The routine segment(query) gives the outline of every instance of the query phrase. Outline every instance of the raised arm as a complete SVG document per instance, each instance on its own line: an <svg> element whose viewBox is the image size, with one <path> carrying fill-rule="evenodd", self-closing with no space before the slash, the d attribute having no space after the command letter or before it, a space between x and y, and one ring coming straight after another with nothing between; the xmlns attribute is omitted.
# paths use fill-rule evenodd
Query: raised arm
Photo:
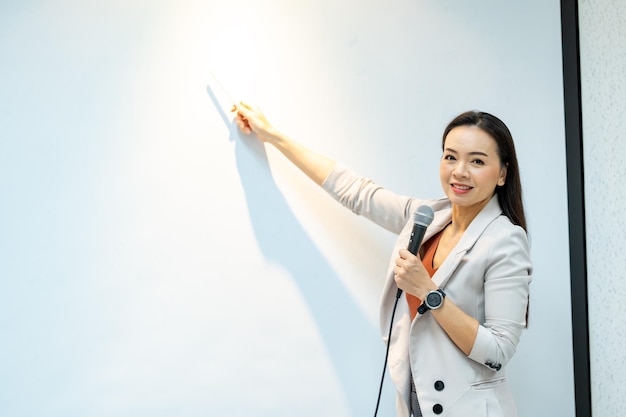
<svg viewBox="0 0 626 417"><path fill-rule="evenodd" d="M261 141L272 144L276 148L304 173L316 183L322 185L336 164L334 160L311 150L283 134L272 126L260 109L242 102L234 106L233 111L237 112L235 120L240 129L246 134L255 133Z"/></svg>

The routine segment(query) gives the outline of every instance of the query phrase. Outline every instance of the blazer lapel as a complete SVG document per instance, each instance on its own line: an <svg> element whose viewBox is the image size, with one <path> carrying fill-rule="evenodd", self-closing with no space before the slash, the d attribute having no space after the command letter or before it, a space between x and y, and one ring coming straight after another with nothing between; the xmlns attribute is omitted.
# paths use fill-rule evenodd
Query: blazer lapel
<svg viewBox="0 0 626 417"><path fill-rule="evenodd" d="M483 208L470 224L468 228L464 233L460 240L452 251L441 265L433 276L433 280L439 287L444 288L447 282L457 268L467 252L471 249L490 223L503 213L498 202L497 195L494 195L487 205Z"/></svg>

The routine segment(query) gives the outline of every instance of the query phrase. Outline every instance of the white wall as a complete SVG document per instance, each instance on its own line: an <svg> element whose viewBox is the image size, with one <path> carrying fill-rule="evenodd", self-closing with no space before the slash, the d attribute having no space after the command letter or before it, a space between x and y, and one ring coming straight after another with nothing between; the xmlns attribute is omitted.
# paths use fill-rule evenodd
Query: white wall
<svg viewBox="0 0 626 417"><path fill-rule="evenodd" d="M260 104L274 123L309 146L330 155L398 192L428 197L440 196L437 174L440 135L449 118L472 107L497 114L507 122L516 139L522 171L535 266L530 323L509 372L522 416L573 415L573 394L559 9L558 1L533 0L524 3L396 0L386 1L146 1L47 0L37 2L3 1L0 7L0 315L3 336L0 351L0 415L7 416L320 416L359 416L373 412L384 351L377 329L378 299L393 237L342 209L271 150L238 133L230 124L228 99L210 75L212 71L233 96ZM393 416L393 390L388 379L379 416Z"/></svg>
<svg viewBox="0 0 626 417"><path fill-rule="evenodd" d="M589 329L590 342L592 402L592 411L594 416L624 415L624 397L626 393L626 364L624 360L623 347L626 342L626 331L624 327L626 288L626 240L622 231L625 226L626 199L621 186L626 174L626 145L623 134L625 128L626 66L626 3L618 0L579 1L579 12L585 184L585 205L587 245Z"/></svg>

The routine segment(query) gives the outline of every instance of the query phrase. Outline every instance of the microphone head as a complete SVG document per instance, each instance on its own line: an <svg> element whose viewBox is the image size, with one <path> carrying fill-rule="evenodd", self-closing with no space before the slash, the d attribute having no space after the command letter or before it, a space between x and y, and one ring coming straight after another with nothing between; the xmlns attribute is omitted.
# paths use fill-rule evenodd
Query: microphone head
<svg viewBox="0 0 626 417"><path fill-rule="evenodd" d="M434 213L433 209L429 206L425 205L420 205L414 214L414 223L422 226L427 227L431 224L434 218Z"/></svg>

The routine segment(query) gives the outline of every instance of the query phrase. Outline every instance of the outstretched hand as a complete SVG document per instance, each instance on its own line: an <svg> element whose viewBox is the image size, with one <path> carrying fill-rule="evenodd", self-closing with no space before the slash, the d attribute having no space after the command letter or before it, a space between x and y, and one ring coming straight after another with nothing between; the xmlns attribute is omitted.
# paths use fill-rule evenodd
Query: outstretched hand
<svg viewBox="0 0 626 417"><path fill-rule="evenodd" d="M290 160L290 161L317 184L322 185L325 180L333 169L335 165L335 161L325 156L311 150L283 134L272 126L259 108L242 102L234 105L231 111L236 113L235 121L244 134L255 133L262 142L271 144Z"/></svg>
<svg viewBox="0 0 626 417"><path fill-rule="evenodd" d="M263 141L268 141L271 137L275 135L274 129L265 116L258 107L247 104L241 101L239 104L234 104L231 110L232 112L236 112L235 121L240 129L246 134L249 134L253 132Z"/></svg>

